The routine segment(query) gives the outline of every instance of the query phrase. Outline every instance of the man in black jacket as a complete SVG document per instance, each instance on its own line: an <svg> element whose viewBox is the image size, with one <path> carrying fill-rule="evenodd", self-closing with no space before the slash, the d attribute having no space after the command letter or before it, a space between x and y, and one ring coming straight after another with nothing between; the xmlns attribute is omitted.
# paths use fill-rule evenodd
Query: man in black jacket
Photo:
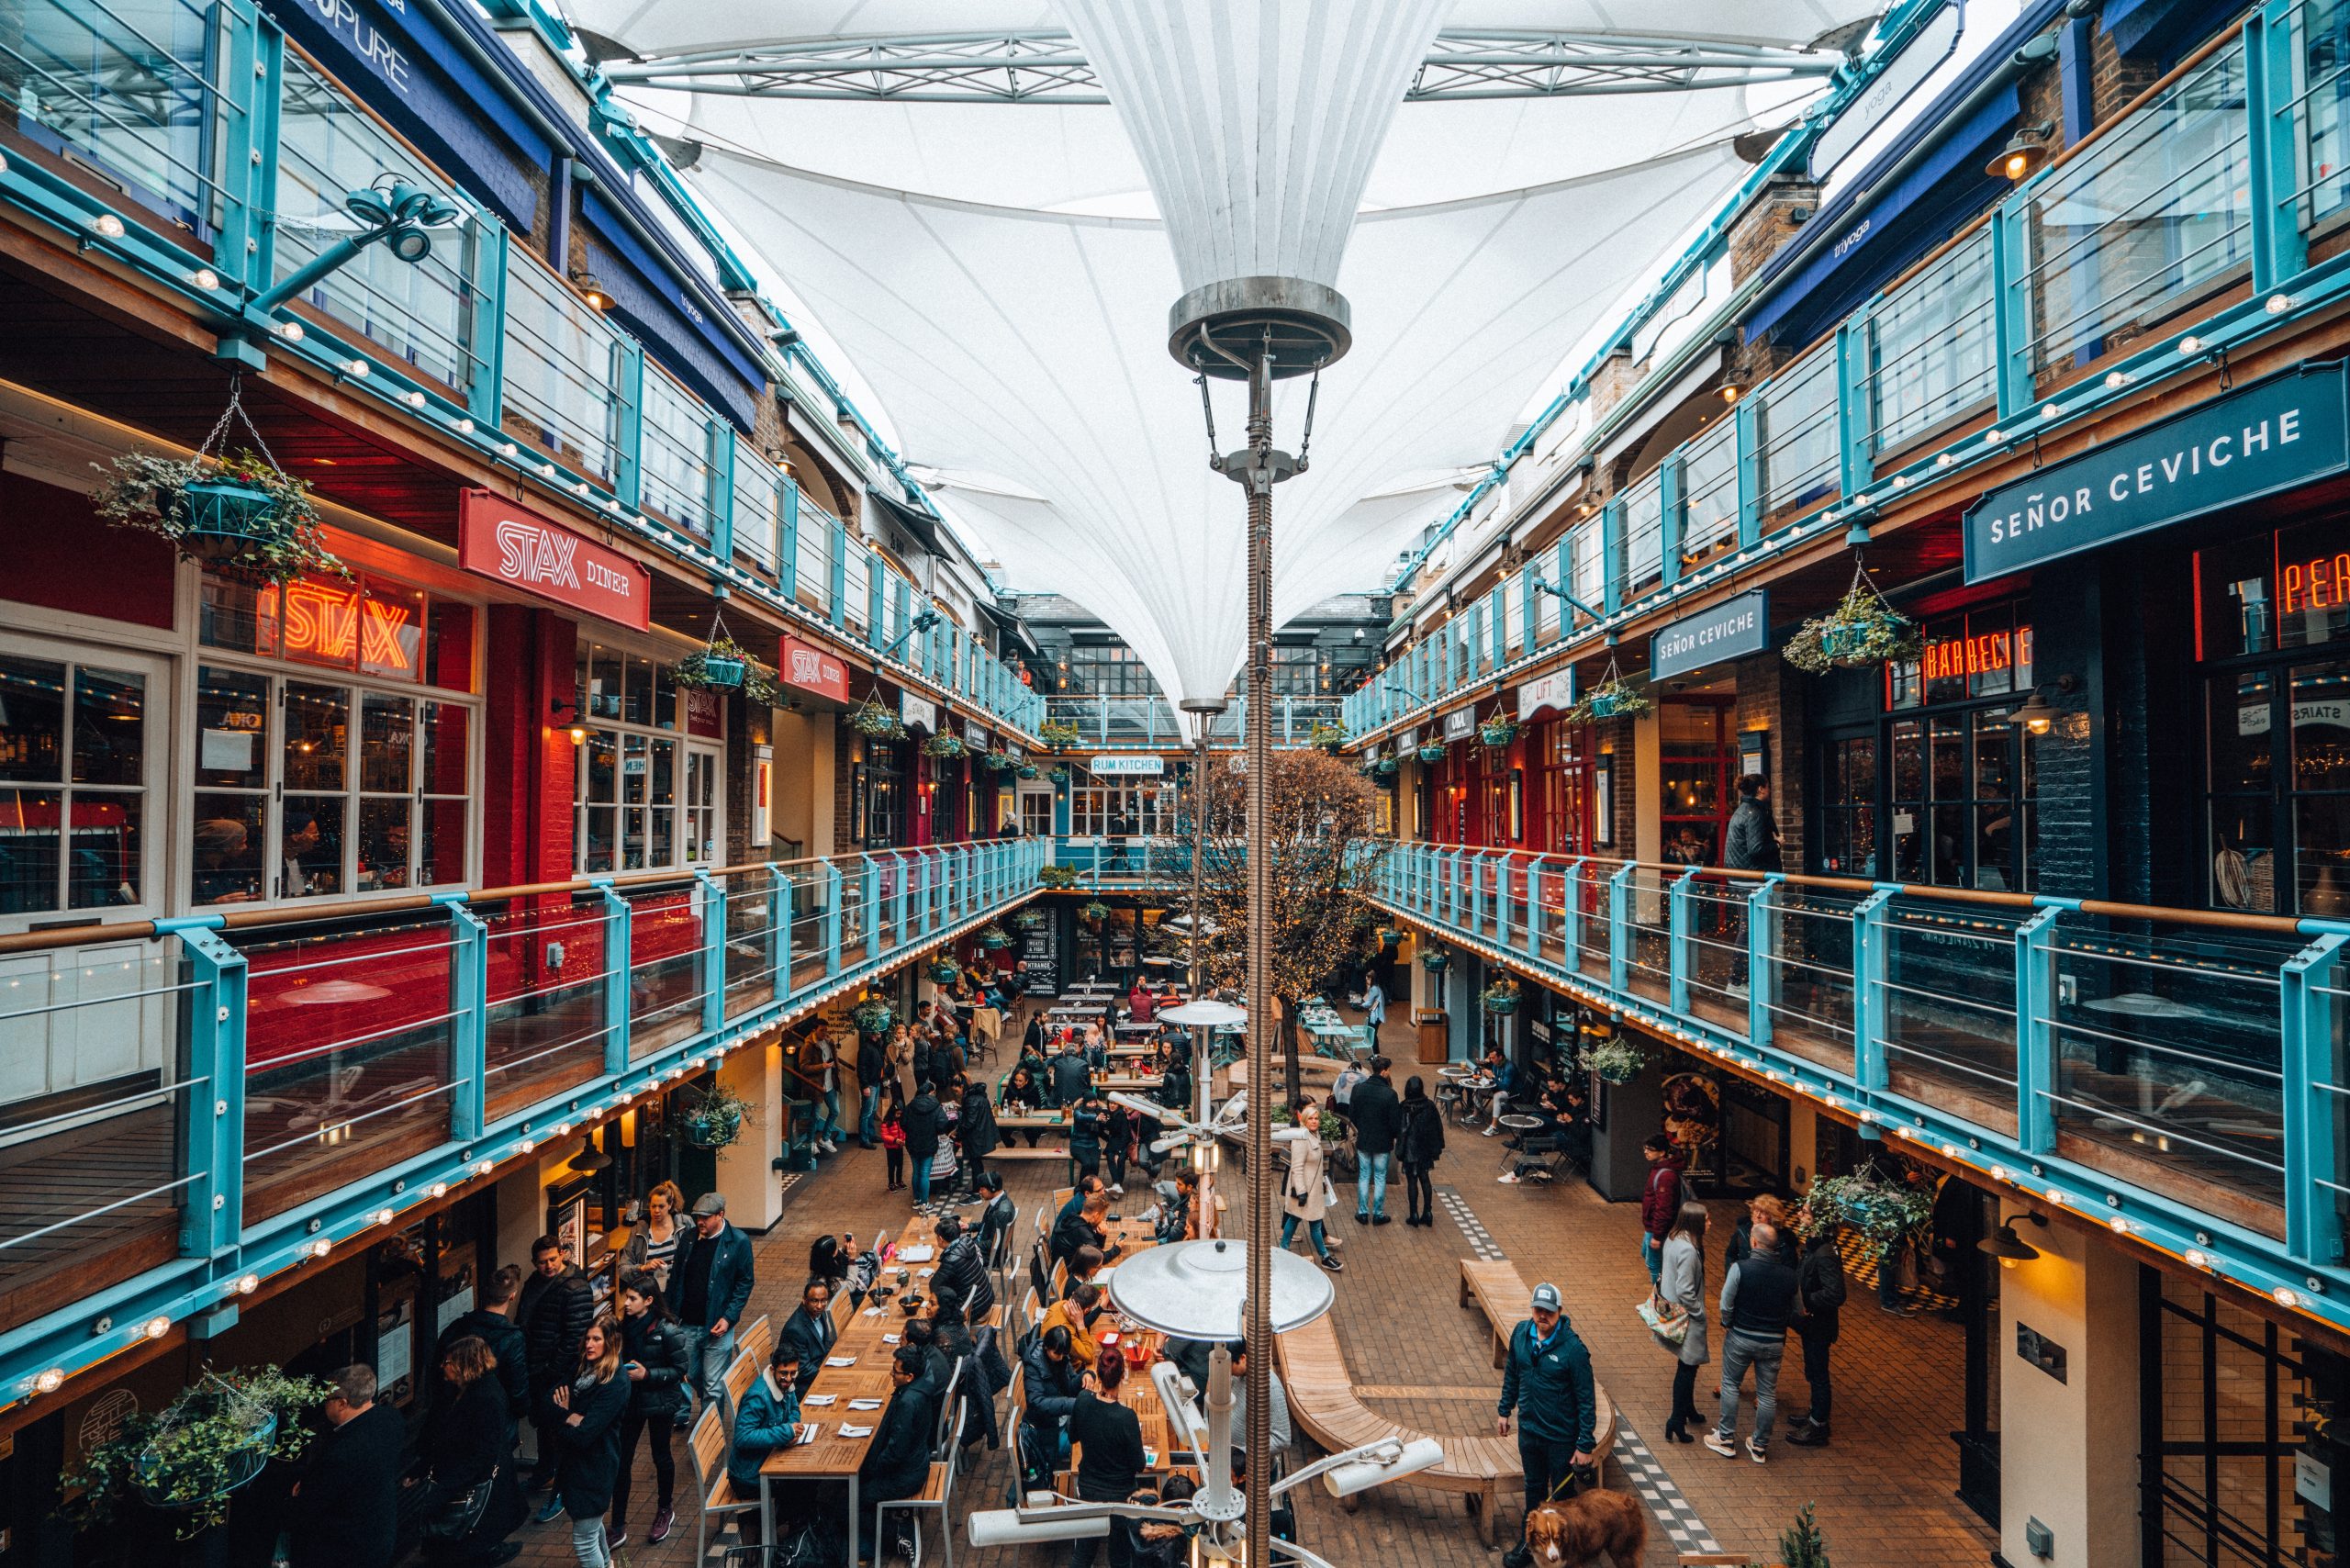
<svg viewBox="0 0 2350 1568"><path fill-rule="evenodd" d="M900 1115L912 1182L912 1202L918 1212L925 1208L931 1201L932 1165L939 1149L943 1119L941 1106L931 1082L921 1079L914 1097Z"/></svg>
<svg viewBox="0 0 2350 1568"><path fill-rule="evenodd" d="M953 1290L961 1295L972 1317L983 1320L995 1305L995 1299L979 1237L966 1231L959 1216L949 1213L936 1221L935 1233L942 1249L932 1282L934 1295Z"/></svg>
<svg viewBox="0 0 2350 1568"><path fill-rule="evenodd" d="M878 1107L881 1086L888 1074L887 1059L880 1039L872 1035L861 1033L856 1060L856 1070L861 1099L858 1136L860 1147L869 1149L878 1146Z"/></svg>
<svg viewBox="0 0 2350 1568"><path fill-rule="evenodd" d="M1082 1385L1082 1371L1072 1351L1072 1338L1066 1327L1057 1324L1031 1340L1022 1359L1023 1409L1018 1435L1020 1456L1024 1476L1050 1475L1067 1454L1065 1427Z"/></svg>
<svg viewBox="0 0 2350 1568"><path fill-rule="evenodd" d="M1847 1280L1842 1260L1835 1243L1838 1226L1832 1222L1820 1227L1809 1239L1797 1271L1798 1316L1795 1327L1802 1344L1805 1376L1811 1398L1807 1410L1791 1418L1788 1441L1795 1446L1818 1447L1829 1445L1831 1406L1830 1351L1840 1331L1840 1309L1846 1297Z"/></svg>
<svg viewBox="0 0 2350 1568"><path fill-rule="evenodd" d="M1727 1270L1718 1306L1724 1337L1718 1425L1704 1439L1709 1450L1726 1457L1736 1457L1734 1442L1741 1382L1749 1365L1755 1373L1756 1405L1754 1426L1746 1447L1748 1455L1755 1463L1763 1463L1775 1417L1776 1384L1784 1352L1785 1335L1797 1312L1798 1271L1779 1255L1777 1228L1767 1220L1756 1220L1750 1232L1751 1251Z"/></svg>
<svg viewBox="0 0 2350 1568"><path fill-rule="evenodd" d="M1529 1318L1516 1324L1509 1337L1504 1382L1497 1407L1496 1431L1508 1436L1514 1410L1519 1418L1518 1442L1528 1512L1569 1490L1575 1473L1592 1465L1596 1443L1596 1388L1586 1349L1562 1310L1562 1297L1555 1284L1544 1282L1532 1292ZM1524 1564L1529 1555L1523 1544L1505 1557L1505 1564Z"/></svg>
<svg viewBox="0 0 2350 1568"><path fill-rule="evenodd" d="M990 1170L981 1180L981 1190L990 1199L979 1224L980 1249L983 1260L991 1264L1001 1264L1002 1245L1018 1221L1018 1205L1004 1191L1002 1174Z"/></svg>
<svg viewBox="0 0 2350 1568"><path fill-rule="evenodd" d="M1055 1105L1060 1108L1074 1108L1091 1092L1091 1076L1080 1049L1073 1044L1049 1062L1049 1088Z"/></svg>
<svg viewBox="0 0 2350 1568"><path fill-rule="evenodd" d="M376 1379L372 1368L355 1363L341 1371L323 1406L328 1429L313 1448L303 1476L289 1501L286 1517L288 1560L294 1568L390 1568L397 1546L398 1484L406 1431L398 1412L376 1402Z"/></svg>
<svg viewBox="0 0 2350 1568"><path fill-rule="evenodd" d="M1350 1102L1359 1160L1357 1220L1376 1226L1390 1223L1382 1209L1387 1178L1402 1121L1400 1102L1389 1076L1391 1061L1383 1056L1374 1056L1368 1062L1371 1076L1355 1087Z"/></svg>
<svg viewBox="0 0 2350 1568"><path fill-rule="evenodd" d="M1067 1261L1080 1247L1091 1246L1100 1249L1105 1260L1116 1258L1122 1249L1116 1245L1108 1243L1103 1227L1107 1216L1109 1199L1106 1192L1097 1191L1087 1197L1080 1212L1064 1219L1056 1227L1050 1239L1049 1254L1055 1261Z"/></svg>
<svg viewBox="0 0 2350 1568"><path fill-rule="evenodd" d="M876 1509L881 1502L916 1495L928 1482L932 1435L935 1427L939 1392L925 1377L927 1352L912 1345L901 1345L894 1354L891 1374L895 1392L882 1416L857 1477L861 1504L860 1540L876 1559L881 1554L877 1534Z"/></svg>
<svg viewBox="0 0 2350 1568"><path fill-rule="evenodd" d="M567 1384L577 1368L580 1345L596 1315L592 1288L583 1272L569 1261L557 1237L546 1234L532 1243L532 1274L522 1286L517 1317L525 1343L531 1386L530 1415L537 1435L537 1458L524 1490L552 1484L560 1450L555 1429L561 1419L547 1399L555 1387ZM542 1523L561 1511L559 1502L554 1502L552 1513L543 1511Z"/></svg>
<svg viewBox="0 0 2350 1568"><path fill-rule="evenodd" d="M496 1360L495 1376L508 1406L508 1449L510 1452L520 1422L531 1407L530 1363L524 1336L512 1318L521 1293L521 1271L510 1265L492 1271L481 1287L478 1305L452 1321L436 1340L432 1365L438 1367L452 1344L467 1336L481 1338Z"/></svg>

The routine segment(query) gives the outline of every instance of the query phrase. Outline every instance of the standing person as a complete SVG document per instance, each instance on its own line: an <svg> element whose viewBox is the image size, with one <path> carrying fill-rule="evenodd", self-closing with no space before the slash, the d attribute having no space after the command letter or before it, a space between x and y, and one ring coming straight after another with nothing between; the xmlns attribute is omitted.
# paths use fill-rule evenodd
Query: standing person
<svg viewBox="0 0 2350 1568"><path fill-rule="evenodd" d="M1098 1175L1101 1163L1103 1114L1101 1102L1088 1090L1075 1103L1069 1114L1069 1151L1072 1185L1087 1177Z"/></svg>
<svg viewBox="0 0 2350 1568"><path fill-rule="evenodd" d="M1562 1297L1555 1285L1545 1281L1531 1293L1531 1318L1516 1323L1509 1337L1505 1374L1497 1408L1496 1433L1509 1435L1513 1409L1520 1412L1518 1442L1528 1513L1568 1489L1574 1473L1591 1465L1596 1439L1596 1395L1587 1351L1562 1310ZM1523 1543L1504 1559L1509 1568L1524 1568L1530 1556Z"/></svg>
<svg viewBox="0 0 2350 1568"><path fill-rule="evenodd" d="M534 1467L525 1484L526 1492L553 1482L559 1454L549 1397L554 1389L566 1381L576 1364L579 1344L597 1316L592 1288L581 1270L571 1264L557 1237L546 1234L532 1243L532 1273L522 1288L517 1319L524 1337L531 1385L531 1414L538 1441ZM549 1522L561 1512L559 1501L552 1498L536 1521Z"/></svg>
<svg viewBox="0 0 2350 1568"><path fill-rule="evenodd" d="M962 1150L966 1192L975 1199L981 1192L987 1173L983 1162L1002 1142L983 1080L969 1081L965 1087L957 1119L957 1136Z"/></svg>
<svg viewBox="0 0 2350 1568"><path fill-rule="evenodd" d="M1377 969L1367 971L1364 995L1366 1047L1374 1052L1378 1051L1380 1034L1385 1021L1386 997Z"/></svg>
<svg viewBox="0 0 2350 1568"><path fill-rule="evenodd" d="M800 1302L778 1332L778 1344L791 1344L798 1351L800 1387L802 1392L810 1385L837 1339L837 1331L831 1311L833 1290L827 1282L812 1278L804 1284Z"/></svg>
<svg viewBox="0 0 2350 1568"><path fill-rule="evenodd" d="M1649 1136L1642 1148L1650 1167L1642 1193L1642 1260L1653 1282L1661 1277L1662 1247L1684 1200L1684 1157L1662 1132Z"/></svg>
<svg viewBox="0 0 2350 1568"><path fill-rule="evenodd" d="M1792 1418L1788 1441L1797 1447L1829 1446L1831 1406L1830 1351L1840 1333L1840 1313L1847 1293L1846 1272L1837 1244L1838 1224L1832 1220L1821 1226L1807 1240L1797 1271L1797 1316L1796 1328L1802 1344L1805 1375L1810 1401L1806 1411Z"/></svg>
<svg viewBox="0 0 2350 1568"><path fill-rule="evenodd" d="M419 1450L435 1491L434 1507L446 1510L485 1483L490 1488L471 1528L459 1537L439 1540L428 1535L423 1549L428 1557L451 1568L493 1568L518 1556L521 1547L505 1541L527 1512L511 1463L512 1417L498 1375L503 1369L492 1349L478 1336L467 1334L445 1342L436 1359L438 1384L422 1432Z"/></svg>
<svg viewBox="0 0 2350 1568"><path fill-rule="evenodd" d="M920 1082L913 1099L908 1103L901 1118L911 1177L912 1203L917 1212L926 1207L931 1200L932 1167L939 1149L942 1123L941 1108L931 1082Z"/></svg>
<svg viewBox="0 0 2350 1568"><path fill-rule="evenodd" d="M896 1086L901 1103L912 1096L915 1083L912 1076L913 1028L903 1023L893 1025L888 1037L885 1058L890 1080ZM926 1034L928 1003L922 1003L917 1010L917 1025Z"/></svg>
<svg viewBox="0 0 2350 1568"><path fill-rule="evenodd" d="M878 1144L878 1114L881 1086L889 1072L887 1057L881 1039L860 1031L856 1064L856 1071L860 1092L859 1143L868 1150Z"/></svg>
<svg viewBox="0 0 2350 1568"><path fill-rule="evenodd" d="M1049 1065L1049 1082L1053 1103L1058 1107L1073 1107L1085 1098L1091 1089L1091 1075L1080 1048L1072 1043L1053 1058Z"/></svg>
<svg viewBox="0 0 2350 1568"><path fill-rule="evenodd" d="M1775 1389L1784 1353L1785 1335L1796 1314L1798 1291L1798 1272L1779 1255L1777 1229L1764 1220L1752 1226L1752 1252L1727 1270L1719 1303L1725 1342L1718 1424L1704 1439L1712 1452L1734 1458L1737 1417L1744 1372L1751 1365L1755 1375L1756 1406L1754 1425L1745 1450L1754 1463L1763 1463L1775 1415Z"/></svg>
<svg viewBox="0 0 2350 1568"><path fill-rule="evenodd" d="M893 1080L882 1114L878 1131L880 1143L885 1154L886 1192L894 1192L905 1186L905 1133L902 1121L902 1109Z"/></svg>
<svg viewBox="0 0 2350 1568"><path fill-rule="evenodd" d="M677 1284L667 1294L678 1318L679 1331L691 1358L688 1386L709 1403L721 1401L725 1369L733 1357L735 1330L755 1285L754 1256L746 1237L728 1222L724 1196L714 1192L702 1194L692 1206L693 1226L681 1246L673 1276Z"/></svg>
<svg viewBox="0 0 2350 1568"><path fill-rule="evenodd" d="M1443 1118L1434 1101L1427 1096L1423 1078L1416 1074L1406 1081L1401 1110L1402 1123L1396 1147L1404 1173L1410 1212L1405 1224L1433 1226L1432 1168L1443 1152L1445 1141Z"/></svg>
<svg viewBox="0 0 2350 1568"><path fill-rule="evenodd" d="M951 1290L961 1296L972 1316L984 1319L993 1309L995 1301L981 1235L967 1227L959 1215L949 1213L936 1221L935 1237L940 1249L933 1277L932 1293L934 1298Z"/></svg>
<svg viewBox="0 0 2350 1568"><path fill-rule="evenodd" d="M671 1441L675 1429L689 1417L692 1407L687 1386L691 1357L656 1282L649 1273L624 1275L619 1292L621 1334L624 1371L632 1389L620 1430L619 1460L612 1499L609 1545L616 1547L627 1541L626 1518L634 1461L640 1439L649 1433L657 1487L656 1510L646 1541L656 1545L669 1535L674 1520L675 1462Z"/></svg>
<svg viewBox="0 0 2350 1568"><path fill-rule="evenodd" d="M1376 1226L1389 1223L1383 1206L1391 1160L1402 1118L1400 1102L1389 1079L1390 1062L1385 1057L1374 1055L1368 1063L1371 1076L1355 1088L1351 1101L1359 1160L1357 1221Z"/></svg>
<svg viewBox="0 0 2350 1568"><path fill-rule="evenodd" d="M452 1321L442 1331L434 1350L437 1365L458 1339L470 1337L481 1339L494 1361L493 1384L501 1394L507 1419L508 1436L505 1452L510 1455L520 1423L531 1411L532 1392L529 1354L524 1336L512 1319L522 1290L522 1271L510 1265L492 1271L481 1286L478 1305ZM508 1479L519 1486L519 1477L509 1463Z"/></svg>
<svg viewBox="0 0 2350 1568"><path fill-rule="evenodd" d="M1758 773L1740 776L1736 787L1740 800L1730 817L1727 830L1724 863L1731 868L1777 872L1783 867L1776 823L1768 806L1770 792L1767 779Z"/></svg>
<svg viewBox="0 0 2350 1568"><path fill-rule="evenodd" d="M1352 1120L1351 1100L1354 1092L1370 1075L1360 1060L1350 1058L1340 1068L1333 1083L1330 1098L1331 1108L1344 1119Z"/></svg>
<svg viewBox="0 0 2350 1568"><path fill-rule="evenodd" d="M403 1419L391 1406L378 1404L375 1372L364 1364L352 1364L336 1374L322 1406L326 1430L314 1448L286 1508L287 1559L294 1568L391 1568L397 1546L398 1491L406 1434Z"/></svg>
<svg viewBox="0 0 2350 1568"><path fill-rule="evenodd" d="M1710 1215L1702 1204L1692 1202L1683 1204L1663 1249L1657 1298L1662 1307L1686 1314L1686 1328L1677 1352L1671 1410L1664 1430L1669 1440L1690 1444L1697 1440L1688 1428L1699 1417L1693 1399L1696 1371L1710 1360L1704 1294L1704 1240Z"/></svg>
<svg viewBox="0 0 2350 1568"><path fill-rule="evenodd" d="M1133 1496L1147 1462L1137 1415L1119 1400L1126 1367L1122 1356L1113 1354L1102 1360L1083 1381L1068 1422L1073 1445L1080 1450L1076 1478L1077 1498L1081 1502L1124 1503ZM1133 1523L1113 1517L1108 1537L1110 1568L1131 1568L1136 1544ZM1088 1537L1074 1540L1069 1568L1092 1568L1099 1538Z"/></svg>
<svg viewBox="0 0 2350 1568"><path fill-rule="evenodd" d="M1726 1251L1725 1268L1739 1261L1752 1250L1751 1235L1753 1225L1766 1222L1779 1234L1778 1252L1783 1260L1795 1267L1799 1264L1799 1255L1792 1236L1792 1214L1785 1202L1768 1193L1756 1195L1749 1200L1746 1211L1736 1223Z"/></svg>
<svg viewBox="0 0 2350 1568"><path fill-rule="evenodd" d="M813 1135L818 1152L829 1154L837 1151L844 1131L840 1125L841 1099L839 1088L837 1047L829 1033L820 1033L807 1041L801 1051L801 1070L818 1092L819 1114Z"/></svg>
<svg viewBox="0 0 2350 1568"><path fill-rule="evenodd" d="M617 1484L620 1458L620 1427L630 1402L632 1383L621 1373L621 1330L609 1316L593 1323L583 1338L575 1372L551 1392L550 1403L561 1452L554 1486L560 1509L572 1519L572 1543L578 1568L609 1568L610 1547L603 1522Z"/></svg>
<svg viewBox="0 0 2350 1568"><path fill-rule="evenodd" d="M1280 1245L1286 1251L1303 1220L1321 1265L1332 1272L1341 1271L1344 1264L1329 1251L1326 1230L1326 1153L1318 1130L1318 1116L1311 1096L1302 1096L1298 1103L1297 1124L1305 1136L1283 1140L1281 1147L1287 1149L1289 1168L1282 1187L1283 1219Z"/></svg>
<svg viewBox="0 0 2350 1568"><path fill-rule="evenodd" d="M689 1228L682 1190L674 1182L664 1180L653 1188L646 1200L646 1220L633 1230L623 1254L623 1271L650 1272L663 1288L667 1288L673 1276L670 1271L685 1232Z"/></svg>
<svg viewBox="0 0 2350 1568"><path fill-rule="evenodd" d="M797 1441L800 1417L800 1393L813 1369L803 1374L800 1346L790 1338L779 1338L770 1356L768 1366L745 1392L736 1412L725 1464L728 1480L736 1497L758 1498L763 1484L760 1470L767 1456ZM763 1545L761 1510L754 1508L737 1516L744 1545Z"/></svg>

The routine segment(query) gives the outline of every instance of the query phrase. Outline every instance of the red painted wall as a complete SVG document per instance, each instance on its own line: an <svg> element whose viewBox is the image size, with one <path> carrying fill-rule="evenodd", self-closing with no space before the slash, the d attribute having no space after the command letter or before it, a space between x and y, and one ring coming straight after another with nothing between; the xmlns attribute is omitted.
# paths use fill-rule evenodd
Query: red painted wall
<svg viewBox="0 0 2350 1568"><path fill-rule="evenodd" d="M160 537L98 522L87 497L17 475L0 473L0 539L8 565L0 597L56 610L165 629L173 624L175 554L171 545Z"/></svg>

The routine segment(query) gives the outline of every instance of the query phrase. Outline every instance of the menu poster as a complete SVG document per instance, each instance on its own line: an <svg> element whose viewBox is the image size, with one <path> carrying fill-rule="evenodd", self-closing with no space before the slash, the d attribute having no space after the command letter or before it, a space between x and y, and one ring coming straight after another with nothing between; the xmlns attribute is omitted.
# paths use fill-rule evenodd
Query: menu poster
<svg viewBox="0 0 2350 1568"><path fill-rule="evenodd" d="M1058 951L1058 924L1051 911L1045 911L1045 917L1034 926L1020 933L1019 958L1025 966L1024 993L1030 996L1057 997L1060 990Z"/></svg>

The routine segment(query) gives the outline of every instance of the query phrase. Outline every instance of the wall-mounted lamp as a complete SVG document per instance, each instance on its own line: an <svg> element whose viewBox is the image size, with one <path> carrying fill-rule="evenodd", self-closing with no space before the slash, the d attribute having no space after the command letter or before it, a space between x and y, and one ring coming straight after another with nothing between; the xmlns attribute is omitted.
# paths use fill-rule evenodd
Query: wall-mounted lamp
<svg viewBox="0 0 2350 1568"><path fill-rule="evenodd" d="M1995 1235L1979 1239L1976 1249L2000 1260L2002 1267L2011 1267L2018 1262L2035 1260L2042 1255L2041 1251L2020 1237L2015 1228L2016 1221L2010 1220L2001 1224ZM2045 1230L2048 1223L2044 1215L2032 1211L2019 1217Z"/></svg>
<svg viewBox="0 0 2350 1568"><path fill-rule="evenodd" d="M2050 154L2047 143L2053 132L2053 123L2043 122L2035 126L2020 127L2006 144L1986 167L1986 175L2019 184L2047 162Z"/></svg>
<svg viewBox="0 0 2350 1568"><path fill-rule="evenodd" d="M595 274L585 268L572 270L571 279L589 306L599 312L609 309L611 302L610 292Z"/></svg>
<svg viewBox="0 0 2350 1568"><path fill-rule="evenodd" d="M1741 387L1735 383L1729 383L1718 388L1718 395L1724 403L1734 403L1741 393Z"/></svg>
<svg viewBox="0 0 2350 1568"><path fill-rule="evenodd" d="M565 714L570 715L566 727L569 739L576 745L585 743L589 734L576 702L556 697L550 703L551 713L559 723L563 723Z"/></svg>
<svg viewBox="0 0 2350 1568"><path fill-rule="evenodd" d="M2034 736L2049 734L2061 711L2046 701L2040 689L2035 687L2026 703L2015 712L2014 719ZM2055 683L2056 689L2060 693L2069 693L2076 689L2077 682L2074 677L2068 674L2059 677Z"/></svg>

